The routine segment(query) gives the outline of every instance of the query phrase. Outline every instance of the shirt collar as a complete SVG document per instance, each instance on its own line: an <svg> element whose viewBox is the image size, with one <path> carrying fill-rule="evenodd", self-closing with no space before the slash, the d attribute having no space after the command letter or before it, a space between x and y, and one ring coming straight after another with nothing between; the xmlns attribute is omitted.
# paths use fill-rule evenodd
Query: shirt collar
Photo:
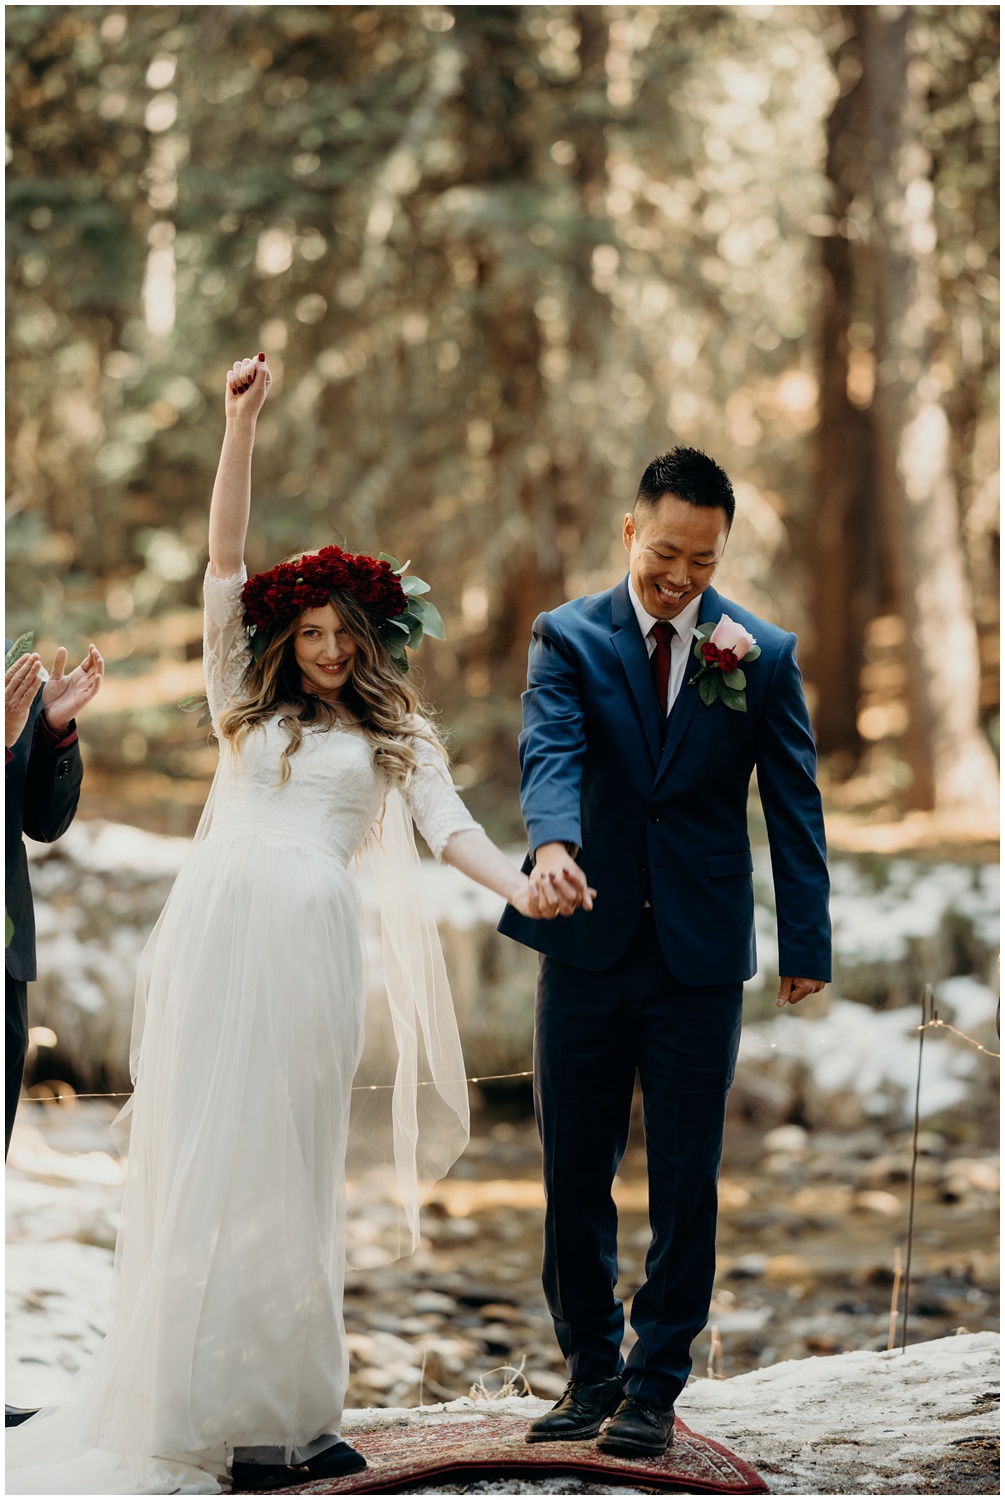
<svg viewBox="0 0 1005 1500"><path fill-rule="evenodd" d="M671 622L680 638L687 641L691 630L696 626L701 603L702 595L697 595ZM647 639L658 620L647 612L636 594L633 583L629 574L628 584L630 599L643 637Z"/></svg>

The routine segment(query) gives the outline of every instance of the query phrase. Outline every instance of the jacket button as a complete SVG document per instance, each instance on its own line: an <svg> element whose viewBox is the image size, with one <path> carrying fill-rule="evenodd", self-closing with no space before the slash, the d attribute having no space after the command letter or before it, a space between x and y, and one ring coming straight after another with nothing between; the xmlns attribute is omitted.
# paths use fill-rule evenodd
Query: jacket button
<svg viewBox="0 0 1005 1500"><path fill-rule="evenodd" d="M640 870L643 876L648 876L649 870L648 865L644 860L640 866Z"/></svg>

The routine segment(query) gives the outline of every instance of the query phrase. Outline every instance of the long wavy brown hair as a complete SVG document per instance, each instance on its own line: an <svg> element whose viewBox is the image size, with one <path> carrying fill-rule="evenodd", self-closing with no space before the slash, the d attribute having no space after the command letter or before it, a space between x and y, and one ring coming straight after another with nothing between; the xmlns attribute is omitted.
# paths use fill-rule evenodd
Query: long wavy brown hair
<svg viewBox="0 0 1005 1500"><path fill-rule="evenodd" d="M372 747L373 764L395 784L404 785L419 762L413 743L418 738L434 746L446 759L446 753L417 690L400 673L378 635L373 618L350 593L333 590L329 600L357 646L350 677L342 690L339 702L354 718ZM327 701L305 690L293 647L302 614L275 631L259 660L250 662L243 684L244 697L222 715L219 727L221 738L237 751L248 732L278 715L289 739L281 755L280 782L286 782L291 772L290 757L300 751L306 726L334 727L340 715ZM299 561L304 554L296 554L286 561Z"/></svg>

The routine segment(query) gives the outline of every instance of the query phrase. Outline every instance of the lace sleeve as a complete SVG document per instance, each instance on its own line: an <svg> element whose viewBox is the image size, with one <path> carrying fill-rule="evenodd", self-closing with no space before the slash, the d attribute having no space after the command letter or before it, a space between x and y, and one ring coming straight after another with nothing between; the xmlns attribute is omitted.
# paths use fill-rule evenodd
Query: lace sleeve
<svg viewBox="0 0 1005 1500"><path fill-rule="evenodd" d="M413 742L419 763L402 792L410 813L436 859L440 860L450 837L457 832L481 829L481 825L474 820L453 786L446 762L436 748L420 737Z"/></svg>
<svg viewBox="0 0 1005 1500"><path fill-rule="evenodd" d="M227 579L216 578L208 569L204 581L204 632L203 663L209 708L215 726L226 707L238 698L251 657L243 622L242 589L247 577L246 569L242 566L240 572Z"/></svg>

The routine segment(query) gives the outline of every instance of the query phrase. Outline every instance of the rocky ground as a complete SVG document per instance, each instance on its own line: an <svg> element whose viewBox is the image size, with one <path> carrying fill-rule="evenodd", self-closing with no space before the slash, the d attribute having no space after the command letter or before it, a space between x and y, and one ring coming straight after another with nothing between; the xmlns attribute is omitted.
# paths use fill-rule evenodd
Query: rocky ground
<svg viewBox="0 0 1005 1500"><path fill-rule="evenodd" d="M797 1126L783 1127L760 1139L737 1123L728 1134L720 1198L720 1259L711 1328L696 1345L696 1370L727 1376L800 1357L887 1347L895 1257L906 1260L906 1185L911 1163L907 1139L868 1131L845 1135L811 1134ZM413 1259L349 1274L346 1313L355 1364L349 1402L369 1405L461 1396L474 1381L499 1382L495 1366L515 1367L535 1395L557 1396L566 1378L538 1283L542 1207L536 1135L528 1121L497 1121L476 1137L455 1172L435 1190L426 1213L424 1243ZM998 1328L996 1159L950 1155L944 1139L928 1131L923 1140L912 1276L910 1339L919 1341L956 1331ZM628 1307L641 1278L648 1236L642 1143L635 1140L623 1164L616 1190L621 1218L621 1293Z"/></svg>
<svg viewBox="0 0 1005 1500"><path fill-rule="evenodd" d="M478 1382L492 1392L509 1377L539 1397L555 1399L566 1379L539 1285L542 1205L537 1139L531 1120L478 1113L469 1150L427 1204L422 1244L411 1259L380 1265L380 1220L388 1211L379 1178L355 1182L350 1257L370 1265L347 1274L346 1319L352 1356L349 1406L408 1406L466 1396ZM728 1130L720 1197L719 1268L710 1328L695 1345L696 1373L727 1377L809 1356L887 1348L895 1257L906 1259L908 1138L871 1131L830 1135L787 1125L761 1136L736 1119ZM102 1328L123 1169L107 1145L108 1106L79 1102L74 1110L28 1105L18 1126L8 1169L8 1394L35 1401L94 1344ZM997 1161L991 1155L961 1155L930 1130L922 1136L911 1294L910 1342L997 1328ZM634 1137L616 1185L622 1248L620 1293L628 1306L641 1279L648 1236L642 1142Z"/></svg>

